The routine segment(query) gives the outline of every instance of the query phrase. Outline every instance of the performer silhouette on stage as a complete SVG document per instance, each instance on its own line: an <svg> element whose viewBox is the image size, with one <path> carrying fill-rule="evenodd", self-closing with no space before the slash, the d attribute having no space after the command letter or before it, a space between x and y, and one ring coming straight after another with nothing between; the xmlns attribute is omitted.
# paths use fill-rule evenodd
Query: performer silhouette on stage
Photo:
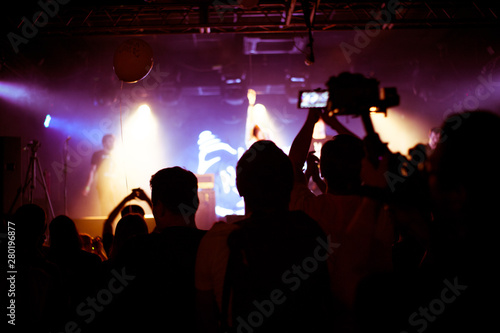
<svg viewBox="0 0 500 333"><path fill-rule="evenodd" d="M110 134L105 134L102 139L102 143L103 149L95 152L92 156L91 163L91 168L87 183L83 193L84 197L88 195L94 182L95 182L101 210L100 213L107 216L112 210L118 201L118 179L117 164L113 157L112 151L114 147L115 139L114 135Z"/></svg>
<svg viewBox="0 0 500 333"><path fill-rule="evenodd" d="M261 104L255 104L256 100L256 93L254 89L249 89L247 95L249 103L247 111L246 128L245 138L246 148L248 148L255 142L261 140L271 140L271 122L269 116L265 107Z"/></svg>

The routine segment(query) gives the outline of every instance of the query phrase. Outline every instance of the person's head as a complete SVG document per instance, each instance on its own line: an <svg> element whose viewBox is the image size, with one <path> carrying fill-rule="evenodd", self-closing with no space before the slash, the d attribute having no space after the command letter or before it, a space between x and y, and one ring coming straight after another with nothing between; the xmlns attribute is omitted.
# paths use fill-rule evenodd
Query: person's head
<svg viewBox="0 0 500 333"><path fill-rule="evenodd" d="M137 214L128 214L121 218L118 222L115 229L115 233L111 250L110 257L115 257L120 250L126 242L135 236L148 234L148 228L146 223L143 217Z"/></svg>
<svg viewBox="0 0 500 333"><path fill-rule="evenodd" d="M441 132L441 128L439 127L434 127L429 130L429 138L428 142L429 146L431 149L435 149L440 139Z"/></svg>
<svg viewBox="0 0 500 333"><path fill-rule="evenodd" d="M320 169L322 177L325 179L330 193L348 194L354 193L361 185L361 172L362 160L365 156L363 142L358 138L350 135L343 134L335 136L332 140L326 142L323 146L321 152Z"/></svg>
<svg viewBox="0 0 500 333"><path fill-rule="evenodd" d="M151 199L153 206L153 213L157 227L161 229L168 226L179 225L184 225L195 227L195 214L199 206L198 189L198 181L195 175L191 172L185 169L177 167L165 168L160 170L152 176L150 181L151 191Z"/></svg>
<svg viewBox="0 0 500 333"><path fill-rule="evenodd" d="M25 204L17 209L12 217L12 222L14 223L16 230L16 245L20 252L24 251L28 252L37 249L41 248L45 239L46 223L46 215L44 210L39 206L35 204Z"/></svg>
<svg viewBox="0 0 500 333"><path fill-rule="evenodd" d="M497 222L491 217L497 214L497 206L500 201L500 175L497 170L500 160L498 154L498 147L500 147L500 115L485 111L475 111L450 115L442 124L441 138L429 160L429 183L436 221L440 221L436 226L439 230L440 238L464 244L468 243L466 247L471 248L480 243L488 243L484 238L491 236L489 230Z"/></svg>
<svg viewBox="0 0 500 333"><path fill-rule="evenodd" d="M102 141L103 148L108 151L109 151L113 150L115 141L115 138L113 134L107 134L103 136Z"/></svg>
<svg viewBox="0 0 500 333"><path fill-rule="evenodd" d="M92 252L92 246L93 238L90 234L86 233L81 233L79 234L82 246L82 249L88 252Z"/></svg>
<svg viewBox="0 0 500 333"><path fill-rule="evenodd" d="M293 170L291 162L287 155L271 141L263 140L255 142L242 156L237 163L237 170L236 183L239 193L244 199L247 212L279 210L288 209L291 191L293 187Z"/></svg>
<svg viewBox="0 0 500 333"><path fill-rule="evenodd" d="M142 216L143 217L145 216L145 212L143 208L141 206L137 205L133 204L135 205L128 205L124 207L121 211L121 217L124 217L125 215L133 213L134 214L138 214Z"/></svg>
<svg viewBox="0 0 500 333"><path fill-rule="evenodd" d="M63 215L59 215L53 219L49 225L49 231L50 245L51 249L61 250L68 251L76 251L81 249L82 245L81 240L74 221L67 216Z"/></svg>

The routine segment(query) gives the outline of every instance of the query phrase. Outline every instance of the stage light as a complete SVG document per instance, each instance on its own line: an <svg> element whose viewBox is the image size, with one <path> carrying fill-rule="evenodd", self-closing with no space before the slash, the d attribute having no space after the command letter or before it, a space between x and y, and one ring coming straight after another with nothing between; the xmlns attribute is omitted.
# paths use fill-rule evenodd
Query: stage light
<svg viewBox="0 0 500 333"><path fill-rule="evenodd" d="M123 120L123 142L117 139L115 151L118 156L124 169L123 171L126 175L128 190L140 187L148 194L149 188L149 180L152 174L161 169L163 164L161 152L158 151L161 145L158 133L158 124L153 111L148 104L142 104L127 118Z"/></svg>
<svg viewBox="0 0 500 333"><path fill-rule="evenodd" d="M28 96L28 89L25 87L21 85L12 83L11 83L4 82L0 83L0 97L10 101L15 101Z"/></svg>
<svg viewBox="0 0 500 333"><path fill-rule="evenodd" d="M296 73L290 73L286 74L285 79L285 90L288 100L289 104L297 104L297 96L298 91L307 89L309 83L308 80L308 74L304 72L298 72L300 73L294 72Z"/></svg>
<svg viewBox="0 0 500 333"><path fill-rule="evenodd" d="M45 128L48 128L50 125L51 119L52 119L50 115L51 114L47 114L45 118L44 125Z"/></svg>
<svg viewBox="0 0 500 333"><path fill-rule="evenodd" d="M239 78L234 78L236 79L226 79L225 83L229 85L234 84L238 84L242 82L243 81Z"/></svg>
<svg viewBox="0 0 500 333"><path fill-rule="evenodd" d="M326 127L324 122L323 119L320 118L316 124L315 125L313 131L313 139L320 140L325 139L326 137Z"/></svg>
<svg viewBox="0 0 500 333"><path fill-rule="evenodd" d="M139 106L135 114L132 116L127 125L127 127L129 134L134 140L138 142L142 142L146 140L151 137L156 129L156 123L152 114L150 107L146 104L142 104L144 105Z"/></svg>
<svg viewBox="0 0 500 333"><path fill-rule="evenodd" d="M292 76L291 78L290 76L290 81L296 83L296 82L300 82L302 83L306 81L307 80L303 77L296 77Z"/></svg>
<svg viewBox="0 0 500 333"><path fill-rule="evenodd" d="M150 116L151 112L151 111L150 107L146 104L144 104L140 106L139 107L137 111L138 113L141 117L146 117Z"/></svg>
<svg viewBox="0 0 500 333"><path fill-rule="evenodd" d="M402 111L392 109L387 112L387 116L382 113L371 113L371 117L375 130L380 136L381 140L388 143L388 146L391 151L400 153L406 155L409 149L420 143L427 143L427 138L428 130L420 120L408 113L402 113Z"/></svg>

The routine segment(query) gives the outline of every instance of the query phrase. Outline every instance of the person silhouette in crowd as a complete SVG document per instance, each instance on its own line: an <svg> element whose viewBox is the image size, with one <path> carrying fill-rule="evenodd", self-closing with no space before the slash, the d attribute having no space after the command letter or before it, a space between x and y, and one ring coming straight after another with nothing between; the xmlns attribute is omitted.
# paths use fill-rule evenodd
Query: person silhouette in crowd
<svg viewBox="0 0 500 333"><path fill-rule="evenodd" d="M111 246L113 242L113 223L120 214L122 218L128 214L132 214L132 213L141 215L144 219L145 213L144 209L140 206L135 204L127 205L127 203L133 200L138 199L146 202L151 209L153 206L151 200L143 190L139 188L132 190L130 194L123 198L113 210L109 214L103 226L103 230L102 234L104 250L108 256L110 253Z"/></svg>
<svg viewBox="0 0 500 333"><path fill-rule="evenodd" d="M74 221L65 215L59 215L52 220L49 225L49 235L50 245L47 255L47 259L56 264L59 268L62 274L63 282L63 286L70 298L69 307L66 309L69 311L68 315L72 315L77 305L94 292L100 275L101 261L100 257L94 253L90 253L82 249L82 243Z"/></svg>
<svg viewBox="0 0 500 333"><path fill-rule="evenodd" d="M246 219L228 225L222 222L216 223L203 239L198 252L196 272L197 308L200 332L234 332L319 331L328 327L333 303L329 287L329 279L326 260L331 251L329 240L316 222L302 212L289 210L290 193L293 187L293 170L288 156L271 141L262 140L255 142L243 155L237 163L237 188L245 203ZM305 268L306 262L310 262L310 267ZM302 269L308 270L304 275Z"/></svg>
<svg viewBox="0 0 500 333"><path fill-rule="evenodd" d="M81 232L79 234L82 246L82 249L90 253L92 253L92 244L93 238L90 234Z"/></svg>
<svg viewBox="0 0 500 333"><path fill-rule="evenodd" d="M16 254L14 266L9 267L17 272L13 277L15 285L15 327L21 331L29 331L48 332L57 328L64 319L65 310L69 303L69 296L62 287L63 279L61 272L57 265L49 261L43 253L42 247L45 240L46 222L46 215L44 210L36 204L25 204L17 209L11 219L9 225L15 232L15 244ZM13 276L8 274L8 279Z"/></svg>
<svg viewBox="0 0 500 333"><path fill-rule="evenodd" d="M112 259L116 257L128 240L132 239L135 236L140 235L144 235L148 234L148 228L143 216L139 214L132 213L128 214L125 214L118 222L115 230L115 234L112 240L112 243L110 247L109 258Z"/></svg>
<svg viewBox="0 0 500 333"><path fill-rule="evenodd" d="M331 282L331 288L336 300L336 313L344 313L336 323L341 326L350 324L356 286L361 277L375 269L392 269L391 248L394 236L388 220L383 212L383 203L379 200L366 195L366 190L374 182L370 179L363 179L364 170L372 167L367 160L364 142L342 125L335 117L320 109L310 109L305 122L292 144L289 155L294 169L295 184L291 194L290 209L302 210L316 221L337 247L333 254L328 259ZM302 170L308 155L314 127L320 117L338 133L323 145L319 162L321 175L324 181L324 194L314 195L310 190L305 176ZM374 244L380 244L375 251Z"/></svg>
<svg viewBox="0 0 500 333"><path fill-rule="evenodd" d="M127 274L134 277L130 283L117 298L117 303L113 302L113 306L106 315L104 323L98 326L129 331L153 331L160 328L166 331L183 332L195 332L195 302L194 269L198 245L205 232L196 228L195 215L199 205L197 177L191 172L179 167L172 167L160 170L151 177L151 199L156 227L152 233L141 235L136 235L124 242L116 256L112 256L113 262L111 266L118 270L125 269ZM137 219L140 215L128 214L119 221L116 229L115 242L119 237L121 224L126 220Z"/></svg>
<svg viewBox="0 0 500 333"><path fill-rule="evenodd" d="M419 269L408 274L397 272L390 274L379 274L368 277L359 285L356 302L357 323L361 332L383 331L388 332L415 331L424 332L485 331L496 323L496 310L491 305L492 287L499 276L493 263L498 261L498 252L495 245L497 233L493 232L498 220L497 205L500 199L500 176L496 171L484 172L491 166L498 165L499 159L494 149L500 146L500 117L492 112L479 110L452 114L446 118L441 127L441 138L429 160L424 175L427 181L432 213L432 220L414 213L419 210L412 208L420 202L409 202L390 208L407 219L401 218L413 236L426 246L426 253L421 262Z"/></svg>
<svg viewBox="0 0 500 333"><path fill-rule="evenodd" d="M428 139L428 143L426 145L426 156L430 156L435 149L440 140L441 136L441 128L439 127L432 127L429 131Z"/></svg>

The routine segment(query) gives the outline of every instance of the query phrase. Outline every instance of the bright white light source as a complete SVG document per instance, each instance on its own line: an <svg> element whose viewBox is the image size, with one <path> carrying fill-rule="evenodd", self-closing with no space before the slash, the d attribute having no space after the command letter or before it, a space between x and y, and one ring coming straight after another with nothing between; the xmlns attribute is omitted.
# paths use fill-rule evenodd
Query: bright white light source
<svg viewBox="0 0 500 333"><path fill-rule="evenodd" d="M292 82L305 82L305 78L303 77L291 77L290 80Z"/></svg>
<svg viewBox="0 0 500 333"><path fill-rule="evenodd" d="M51 118L50 114L47 114L45 118L44 125L45 128L48 128L50 126Z"/></svg>
<svg viewBox="0 0 500 333"><path fill-rule="evenodd" d="M409 149L420 143L426 143L428 130L417 117L408 117L409 111L406 115L400 111L395 109L390 109L386 116L382 113L371 113L371 118L376 131L380 136L381 140L388 143L389 149L394 152L399 152L405 155L407 154Z"/></svg>
<svg viewBox="0 0 500 333"><path fill-rule="evenodd" d="M146 104L144 104L140 106L139 107L137 111L137 112L139 116L144 116L146 117L151 115L151 111L150 107Z"/></svg>
<svg viewBox="0 0 500 333"><path fill-rule="evenodd" d="M313 132L313 139L319 139L319 140L327 138L326 137L326 130L324 121L320 118L318 122L315 124Z"/></svg>
<svg viewBox="0 0 500 333"><path fill-rule="evenodd" d="M138 107L136 111L132 113L128 119L124 119L123 130L123 146L118 151L118 146L115 150L120 153L120 157L127 177L128 189L140 187L148 194L149 188L149 180L154 173L160 169L162 165L161 156L159 152L161 147L158 135L158 123L151 108L148 105L144 104Z"/></svg>

